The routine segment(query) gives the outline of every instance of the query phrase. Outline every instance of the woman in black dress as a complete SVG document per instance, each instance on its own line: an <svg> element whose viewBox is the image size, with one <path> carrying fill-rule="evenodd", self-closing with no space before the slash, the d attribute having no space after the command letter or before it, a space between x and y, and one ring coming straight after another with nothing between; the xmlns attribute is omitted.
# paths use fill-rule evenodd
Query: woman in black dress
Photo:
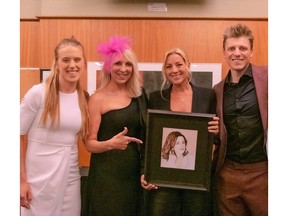
<svg viewBox="0 0 288 216"><path fill-rule="evenodd" d="M99 45L98 50L104 60L100 85L96 92L92 94L89 100L89 112L91 120L90 127L90 131L86 146L87 150L92 153L91 156L88 178L87 193L87 202L88 215L99 216L139 216L141 187L139 182L140 174L140 161L141 157L140 150L145 132L146 110L146 96L141 87L136 57L129 44L129 38L116 36L110 39L109 43L103 43Z"/></svg>

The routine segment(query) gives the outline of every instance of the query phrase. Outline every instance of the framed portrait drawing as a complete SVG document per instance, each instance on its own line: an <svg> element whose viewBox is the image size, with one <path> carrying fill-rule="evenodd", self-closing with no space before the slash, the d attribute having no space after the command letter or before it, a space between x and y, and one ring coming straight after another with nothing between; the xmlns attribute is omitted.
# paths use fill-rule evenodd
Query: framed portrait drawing
<svg viewBox="0 0 288 216"><path fill-rule="evenodd" d="M210 177L212 161L212 153L213 137L214 135L208 132L208 122L216 115L212 114L192 113L176 112L152 109L148 109L148 118L146 135L145 156L144 171L146 180L151 183L160 186L175 188L209 191L210 183Z"/></svg>
<svg viewBox="0 0 288 216"><path fill-rule="evenodd" d="M192 73L192 83L198 86L203 87L212 88L216 84L221 81L222 67L222 63L190 63L190 70ZM161 86L162 82L162 63L138 62L138 68L142 77L142 84L148 94L153 91L159 90ZM102 62L88 62L87 87L88 94L92 94L97 88L97 79L99 74L102 67Z"/></svg>

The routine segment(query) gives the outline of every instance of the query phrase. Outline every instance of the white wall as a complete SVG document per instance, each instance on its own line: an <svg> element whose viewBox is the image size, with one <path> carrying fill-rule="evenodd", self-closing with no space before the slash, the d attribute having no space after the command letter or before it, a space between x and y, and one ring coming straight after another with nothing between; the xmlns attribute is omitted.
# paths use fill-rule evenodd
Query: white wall
<svg viewBox="0 0 288 216"><path fill-rule="evenodd" d="M268 0L157 0L87 0L20 0L20 18L25 19L25 18L32 19L38 16L87 17L166 17L181 18L185 17L190 18L252 18L268 18ZM166 2L167 12L148 12L148 2Z"/></svg>

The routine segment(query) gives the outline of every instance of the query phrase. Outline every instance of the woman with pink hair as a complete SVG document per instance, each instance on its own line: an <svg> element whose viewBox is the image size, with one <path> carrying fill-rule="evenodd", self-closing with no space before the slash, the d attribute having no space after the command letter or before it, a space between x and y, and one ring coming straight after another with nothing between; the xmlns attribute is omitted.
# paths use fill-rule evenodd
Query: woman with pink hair
<svg viewBox="0 0 288 216"><path fill-rule="evenodd" d="M87 215L112 216L135 216L139 215L140 205L140 162L141 156L140 149L143 142L145 133L146 109L146 94L142 91L136 57L131 48L129 37L120 37L116 36L111 38L108 43L103 43L98 46L98 50L103 58L103 67L100 81L100 85L96 91L89 99L89 112L91 120L90 127L90 131L86 145L87 150L92 153L91 156L88 178L87 193Z"/></svg>

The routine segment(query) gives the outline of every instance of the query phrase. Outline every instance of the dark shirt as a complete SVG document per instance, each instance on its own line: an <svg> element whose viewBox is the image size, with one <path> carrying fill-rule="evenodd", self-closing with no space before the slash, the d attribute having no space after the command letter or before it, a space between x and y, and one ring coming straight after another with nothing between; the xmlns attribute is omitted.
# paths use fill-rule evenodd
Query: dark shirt
<svg viewBox="0 0 288 216"><path fill-rule="evenodd" d="M238 83L231 83L230 79L231 74L230 70L225 81L224 92L224 122L228 133L228 137L226 159L228 159L242 164L253 163L267 160L267 156L264 151L263 146L264 140L264 136L260 113L252 73L251 65L250 65L240 79Z"/></svg>

